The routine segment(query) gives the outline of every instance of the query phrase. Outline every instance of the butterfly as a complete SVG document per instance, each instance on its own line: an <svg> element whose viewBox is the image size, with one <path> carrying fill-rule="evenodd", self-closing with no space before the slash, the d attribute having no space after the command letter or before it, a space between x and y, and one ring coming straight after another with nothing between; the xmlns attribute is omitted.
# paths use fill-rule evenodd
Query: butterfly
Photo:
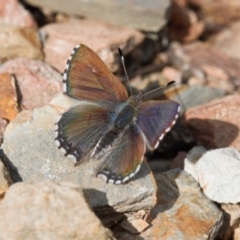
<svg viewBox="0 0 240 240"><path fill-rule="evenodd" d="M95 52L85 45L81 44L76 46L73 50L67 62L65 70L63 74L63 92L70 97L83 102L67 111L62 115L57 123L57 135L56 139L58 147L65 150L65 156L70 155L74 156L77 165L90 159L102 160L98 169L96 175L104 178L106 182L118 184L124 183L135 176L139 170L147 148L153 150L158 146L159 142L175 123L179 112L180 107L178 103L170 100L160 101L155 101L151 100L143 102L143 96L142 92L128 97L127 91L123 84L113 75L104 63Z"/></svg>

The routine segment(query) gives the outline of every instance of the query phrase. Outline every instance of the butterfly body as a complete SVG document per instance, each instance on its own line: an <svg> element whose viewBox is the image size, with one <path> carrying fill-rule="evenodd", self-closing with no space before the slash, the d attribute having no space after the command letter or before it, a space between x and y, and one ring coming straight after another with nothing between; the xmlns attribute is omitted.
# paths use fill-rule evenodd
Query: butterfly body
<svg viewBox="0 0 240 240"><path fill-rule="evenodd" d="M73 51L67 63L65 71L63 75L64 93L73 98L83 101L82 103L65 112L57 123L58 127L56 140L60 148L65 149L65 155L71 155L75 157L78 165L91 158L96 160L103 159L96 174L102 176L109 182L119 184L126 182L137 173L143 160L146 147L152 150L157 147L159 142L176 121L179 110L179 104L172 101L150 101L142 102L142 93L128 97L127 91L120 81L111 73L99 57L90 49L84 45L78 45Z"/></svg>

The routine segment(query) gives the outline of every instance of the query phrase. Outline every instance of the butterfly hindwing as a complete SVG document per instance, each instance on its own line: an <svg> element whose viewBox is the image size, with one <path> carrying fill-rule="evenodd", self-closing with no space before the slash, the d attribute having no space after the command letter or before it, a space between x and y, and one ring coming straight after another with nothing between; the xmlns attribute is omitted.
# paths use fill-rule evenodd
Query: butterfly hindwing
<svg viewBox="0 0 240 240"><path fill-rule="evenodd" d="M63 114L57 124L58 126L56 141L58 142L59 148L63 148L66 152L65 155L73 155L76 159L78 164L81 162L85 154L90 151L94 147L101 136L103 134L108 130L108 121L109 123L108 110L105 108L97 105L89 104L81 104L74 107L68 111Z"/></svg>
<svg viewBox="0 0 240 240"><path fill-rule="evenodd" d="M102 175L106 178L107 182L118 184L124 183L134 176L135 176L139 169L143 160L146 147L142 136L139 130L135 124L131 124L124 131L119 137L114 145L112 149L106 156L97 174Z"/></svg>
<svg viewBox="0 0 240 240"><path fill-rule="evenodd" d="M164 101L155 101L151 100L145 102L141 104L139 115L138 113L137 123L145 137L146 142L148 146L152 150L158 146L159 142L175 123L180 109L179 104L176 102L168 100Z"/></svg>
<svg viewBox="0 0 240 240"><path fill-rule="evenodd" d="M85 45L81 44L74 48L70 57L67 62L65 71L63 75L64 91L68 96L81 100L93 102L95 103L102 102L108 103L109 102L115 103L123 101L127 101L126 100L128 96L125 88L121 82L113 75L104 63L97 54Z"/></svg>

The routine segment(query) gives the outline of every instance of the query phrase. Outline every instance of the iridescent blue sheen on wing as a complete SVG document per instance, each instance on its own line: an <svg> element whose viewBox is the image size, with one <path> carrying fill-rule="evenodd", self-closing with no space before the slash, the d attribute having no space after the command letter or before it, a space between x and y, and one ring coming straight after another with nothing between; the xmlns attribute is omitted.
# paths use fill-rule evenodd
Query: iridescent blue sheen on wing
<svg viewBox="0 0 240 240"><path fill-rule="evenodd" d="M137 123L145 137L147 145L150 149L154 149L158 146L159 142L163 137L167 131L169 131L172 126L176 121L178 114L180 108L178 103L173 101L154 101L150 100L143 103L140 108L140 111L137 118Z"/></svg>
<svg viewBox="0 0 240 240"><path fill-rule="evenodd" d="M68 111L63 114L58 122L58 135L56 139L59 143L59 148L63 148L66 152L65 156L66 155L73 155L76 159L79 164L88 152L90 152L102 135L106 133L109 127L109 121L108 110L103 107L91 104L82 104L74 107Z"/></svg>

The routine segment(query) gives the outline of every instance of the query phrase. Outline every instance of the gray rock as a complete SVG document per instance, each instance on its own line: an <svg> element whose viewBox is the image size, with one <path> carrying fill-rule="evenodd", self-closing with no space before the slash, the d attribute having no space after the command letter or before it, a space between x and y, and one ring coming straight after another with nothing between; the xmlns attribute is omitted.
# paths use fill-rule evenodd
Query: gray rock
<svg viewBox="0 0 240 240"><path fill-rule="evenodd" d="M208 151L205 154L205 150L201 147L194 147L188 154L184 162L184 169L194 177L199 183L203 190L203 191L208 198L219 203L231 203L235 204L240 202L240 189L239 185L240 181L240 153L236 149L232 148L225 148Z"/></svg>
<svg viewBox="0 0 240 240"><path fill-rule="evenodd" d="M148 210L152 208L156 202L156 187L155 182L150 170L146 163L142 164L140 171L133 180L126 184L122 185L113 185L105 183L102 179L95 177L95 169L99 162L95 161L86 162L75 168L73 160L65 156L57 147L54 140L55 136L55 124L60 114L65 111L70 107L79 102L71 99L60 94L57 98L53 100L50 104L40 109L35 109L31 115L24 111L19 114L16 119L9 124L5 132L2 148L5 154L4 160L5 164L10 168L11 176L14 181L23 181L29 183L33 183L49 179L56 181L68 181L76 184L86 190L86 196L90 205L99 216L107 223L123 218L123 213L128 212L137 211L141 209Z"/></svg>
<svg viewBox="0 0 240 240"><path fill-rule="evenodd" d="M38 184L16 183L10 187L0 205L0 212L1 216L0 221L0 239L37 240L64 240L68 239L77 240L88 240L92 239L107 240L114 239L114 238L109 230L103 227L99 219L93 214L85 200L83 192L79 188L78 186L68 183L55 183L51 181L46 181Z"/></svg>
<svg viewBox="0 0 240 240"><path fill-rule="evenodd" d="M35 0L27 0L27 2L38 7L50 9L54 11L58 11L72 15L85 16L83 17L91 18L105 22L109 22L118 25L126 26L135 28L146 31L153 32L157 32L164 26L166 22L165 15L167 10L170 5L170 1L168 0L160 1L156 0L146 1L131 1L131 2L123 0L115 1L108 1L74 0L70 4L66 1L56 0L50 2L46 0L39 1Z"/></svg>

